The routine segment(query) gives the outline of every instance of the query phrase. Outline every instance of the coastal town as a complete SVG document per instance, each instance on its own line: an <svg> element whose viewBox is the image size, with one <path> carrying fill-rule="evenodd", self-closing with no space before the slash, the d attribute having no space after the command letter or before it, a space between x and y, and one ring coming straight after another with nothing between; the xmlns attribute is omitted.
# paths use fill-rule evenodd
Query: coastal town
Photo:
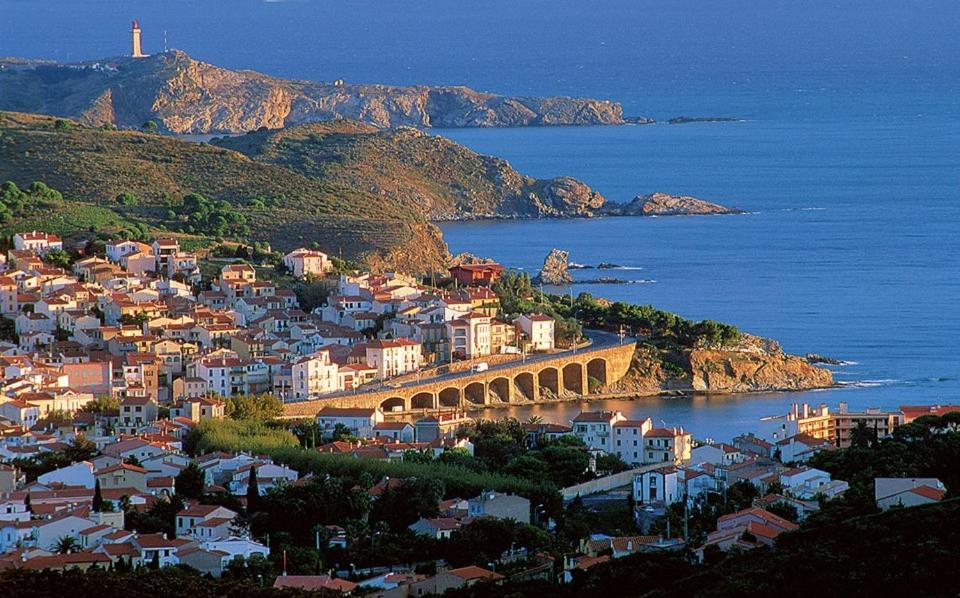
<svg viewBox="0 0 960 598"><path fill-rule="evenodd" d="M463 261L431 280L400 272L374 273L357 269L313 248L255 257L242 245L219 251L187 252L176 237L70 241L40 230L14 233L0 264L0 569L56 571L141 571L179 567L217 578L248 579L277 588L379 596L418 596L521 583L575 584L619 559L640 555L681 555L692 568L776 545L778 538L843 507L879 512L939 503L956 489L954 476L892 474L880 467L843 475L844 456L898 442L916 446L957 435L960 405L905 406L893 411L795 404L724 441L700 437L695 429L587 407L570 421L497 419L483 408L604 396L604 388L624 374L636 341L625 334L579 329L542 311L506 309L505 278L520 290L520 307L544 305L522 277L491 261Z"/></svg>

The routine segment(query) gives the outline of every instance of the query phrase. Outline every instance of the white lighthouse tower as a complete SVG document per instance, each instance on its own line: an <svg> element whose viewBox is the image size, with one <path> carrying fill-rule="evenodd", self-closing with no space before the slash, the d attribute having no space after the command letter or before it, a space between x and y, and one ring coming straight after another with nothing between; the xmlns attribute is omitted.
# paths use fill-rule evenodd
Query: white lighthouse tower
<svg viewBox="0 0 960 598"><path fill-rule="evenodd" d="M132 36L132 51L131 56L134 58L144 58L149 55L142 53L141 40L141 31L138 20L134 19L132 24L132 28L131 32Z"/></svg>

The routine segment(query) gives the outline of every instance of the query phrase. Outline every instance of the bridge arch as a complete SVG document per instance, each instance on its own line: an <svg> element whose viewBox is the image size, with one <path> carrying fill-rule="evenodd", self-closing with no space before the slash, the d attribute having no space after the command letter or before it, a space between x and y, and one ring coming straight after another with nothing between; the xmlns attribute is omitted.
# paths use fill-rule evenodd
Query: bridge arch
<svg viewBox="0 0 960 598"><path fill-rule="evenodd" d="M587 363L588 388L589 392L594 392L607 385L608 381L608 367L607 360L603 358L594 358Z"/></svg>
<svg viewBox="0 0 960 598"><path fill-rule="evenodd" d="M466 401L478 405L482 405L486 404L486 386L483 382L475 381L466 385L463 390L463 394Z"/></svg>
<svg viewBox="0 0 960 598"><path fill-rule="evenodd" d="M489 396L491 401L508 403L513 401L513 383L508 377L499 377L489 381Z"/></svg>
<svg viewBox="0 0 960 598"><path fill-rule="evenodd" d="M461 401L461 389L457 387L446 387L438 393L438 403L440 407L460 407Z"/></svg>
<svg viewBox="0 0 960 598"><path fill-rule="evenodd" d="M421 392L414 395L411 399L411 409L434 409L435 398L433 392Z"/></svg>
<svg viewBox="0 0 960 598"><path fill-rule="evenodd" d="M560 397L560 374L558 368L554 367L547 367L539 372L537 378L538 384L541 389L541 397L542 395L542 390L545 389L555 397Z"/></svg>
<svg viewBox="0 0 960 598"><path fill-rule="evenodd" d="M579 363L567 363L562 370L563 386L563 390L569 392L581 395L586 394L583 381L583 366Z"/></svg>
<svg viewBox="0 0 960 598"><path fill-rule="evenodd" d="M538 397L537 390L537 383L536 376L530 372L521 372L514 377L514 385L517 393L516 400L522 400L533 401Z"/></svg>
<svg viewBox="0 0 960 598"><path fill-rule="evenodd" d="M396 407L400 407L399 411L407 411L407 406L406 401L403 397L395 396L396 397L391 397L384 400L380 403L380 408L385 412L389 412L397 410Z"/></svg>

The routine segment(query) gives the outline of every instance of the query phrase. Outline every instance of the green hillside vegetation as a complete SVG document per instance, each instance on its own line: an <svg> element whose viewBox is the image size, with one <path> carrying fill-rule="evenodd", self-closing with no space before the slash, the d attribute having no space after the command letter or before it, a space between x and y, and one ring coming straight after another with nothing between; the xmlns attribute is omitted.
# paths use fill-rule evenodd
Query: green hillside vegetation
<svg viewBox="0 0 960 598"><path fill-rule="evenodd" d="M282 166L255 161L242 154L222 148L146 133L87 127L61 119L15 113L0 113L0 181L11 181L26 190L37 180L62 193L63 198L40 197L21 212L7 208L6 226L24 229L36 223L38 228L68 233L82 229L142 223L154 229L233 238L248 241L267 241L280 251L314 243L331 254L367 261L373 267L399 264L422 269L441 266L447 252L438 230L418 214L387 198L311 178ZM46 214L49 221L42 226L38 214Z"/></svg>
<svg viewBox="0 0 960 598"><path fill-rule="evenodd" d="M384 130L353 121L330 121L278 130L261 130L241 136L214 140L215 145L239 151L259 161L280 165L340 187L366 190L374 195L388 197L408 211L422 214L432 219L492 216L585 215L603 203L604 199L573 179L538 180L519 174L505 160L480 154L442 137L429 135L411 127Z"/></svg>

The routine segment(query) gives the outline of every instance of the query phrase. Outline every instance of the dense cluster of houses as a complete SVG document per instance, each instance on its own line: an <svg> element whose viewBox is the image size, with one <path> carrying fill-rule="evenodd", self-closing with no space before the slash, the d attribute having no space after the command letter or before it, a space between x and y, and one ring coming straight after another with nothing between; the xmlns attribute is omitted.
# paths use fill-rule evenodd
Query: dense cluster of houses
<svg viewBox="0 0 960 598"><path fill-rule="evenodd" d="M480 359L495 354L553 350L554 320L538 314L525 314L509 322L497 318L499 299L488 287L468 287L452 291L438 291L404 275L343 274L325 304L308 313L300 310L295 292L258 278L256 267L229 259L209 287L195 292L201 282L198 256L182 251L177 239L157 239L151 244L128 240L108 241L104 258L93 256L75 261L71 273L46 263L43 256L64 246L57 235L32 232L14 235L14 247L0 264L0 315L12 321L17 340L0 341L0 365L3 369L0 415L18 425L29 426L51 411L74 411L95 396L110 395L143 404L131 426L143 423L157 407L204 396L271 393L287 401L309 400L415 372L428 365L460 359ZM283 257L284 266L299 278L328 275L332 262L321 252L299 248Z"/></svg>

